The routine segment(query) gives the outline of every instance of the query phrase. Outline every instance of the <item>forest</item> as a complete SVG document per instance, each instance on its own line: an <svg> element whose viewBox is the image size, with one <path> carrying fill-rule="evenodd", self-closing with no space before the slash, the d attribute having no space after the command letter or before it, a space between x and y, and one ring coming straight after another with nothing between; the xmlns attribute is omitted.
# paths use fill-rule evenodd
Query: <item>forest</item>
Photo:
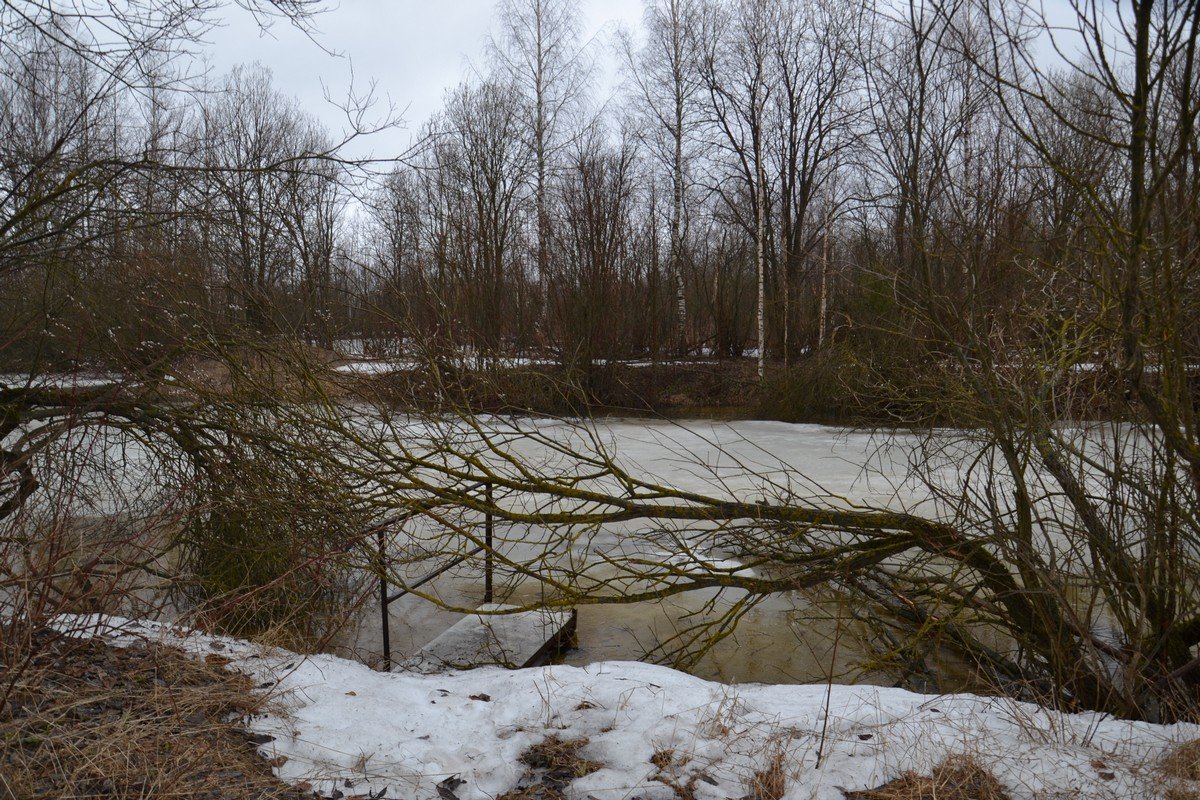
<svg viewBox="0 0 1200 800"><path fill-rule="evenodd" d="M298 649L329 650L340 628L372 612L377 578L459 614L476 602L408 584L424 565L488 563L513 610L651 603L708 591L688 625L646 648L657 659L688 669L764 604L782 599L836 615L832 652L853 627L869 673L909 687L963 688L1150 722L1200 721L1200 425L1196 410L1200 348L1200 9L1195 0L1037 3L1018 0L645 0L642 28L585 41L580 6L569 0L501 0L483 64L426 120L404 120L370 93L333 98L346 122L334 129L279 89L261 64L214 75L196 61L217 0L0 0L0 663L20 663L58 613L102 610L191 619L211 630L272 637ZM823 472L762 455L752 426L700 440L687 430L642 462L622 422L588 414L639 405L613 388L640 369L703 369L736 385L738 416L873 426L875 445L854 464L891 482L890 497L822 485ZM314 0L240 0L261 25L297 26L318 39L324 6ZM406 123L412 136L402 153L378 153L369 143ZM603 64L616 64L619 90L603 96ZM665 477L652 469L670 456L683 466Z"/></svg>
<svg viewBox="0 0 1200 800"><path fill-rule="evenodd" d="M1110 317L1133 313L1112 227L1137 240L1161 230L1184 252L1193 153L1190 42L1184 9L1149 18L1139 174L1131 172L1135 56L1122 41L1093 53L1091 39L1134 31L1124 15L1080 8L1075 31L1053 31L1028 8L960 3L891 9L858 3L672 1L647 5L643 35L582 43L579 8L568 2L508 3L500 9L484 72L446 93L443 110L418 124L406 153L354 158L371 135L399 122L367 97L345 100L346 125L334 132L273 86L269 71L253 63L223 75L188 75L167 46L108 64L14 15L4 46L4 363L27 371L82 365L138 370L177 359L205 337L277 337L360 353L399 356L439 348L481 360L526 357L560 364L589 384L604 384L606 364L637 359L755 359L776 413L802 418L846 403L868 416L922 417L919 388L961 359L1018 362L1017 351L1052 351L1054 367L1106 369L1122 352ZM621 92L600 103L594 86L600 57L619 60ZM1187 283L1186 259L1140 288L1165 297ZM1180 344L1192 341L1186 308L1178 308ZM1134 203L1149 229L1126 230ZM810 397L812 384L837 386L832 398Z"/></svg>

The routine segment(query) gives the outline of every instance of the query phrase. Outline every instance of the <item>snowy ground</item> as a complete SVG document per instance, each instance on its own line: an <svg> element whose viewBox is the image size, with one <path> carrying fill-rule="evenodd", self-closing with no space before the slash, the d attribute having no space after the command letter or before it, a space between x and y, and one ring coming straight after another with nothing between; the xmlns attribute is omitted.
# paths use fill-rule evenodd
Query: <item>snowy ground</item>
<svg viewBox="0 0 1200 800"><path fill-rule="evenodd" d="M374 376L421 368L427 365L426 361L409 358L376 358L360 357L334 368L337 373ZM561 363L561 359L520 357L498 357L488 359L487 363L489 367L509 369L532 366L546 367L557 366ZM633 368L680 366L712 366L720 363L713 360L622 360L602 363L611 363ZM470 356L462 356L458 361L459 366L470 368L478 365Z"/></svg>
<svg viewBox="0 0 1200 800"><path fill-rule="evenodd" d="M0 386L8 388L26 388L81 389L106 387L121 382L122 376L115 374L94 375L79 373L34 374L5 373L0 375Z"/></svg>
<svg viewBox="0 0 1200 800"><path fill-rule="evenodd" d="M1117 721L1096 714L1064 715L1008 700L964 695L928 696L869 686L723 685L641 662L612 662L511 671L486 669L432 676L377 673L357 663L329 656L304 657L235 640L188 633L152 623L64 617L62 627L82 635L101 634L121 645L149 639L178 645L197 655L220 654L275 700L274 711L249 720L250 729L276 738L261 748L284 780L308 783L326 795L475 800L494 798L519 785L528 769L518 759L527 749L551 737L588 740L578 754L602 767L572 783L566 796L583 800L667 800L677 795L668 784L691 785L698 800L746 797L751 776L783 752L788 800L842 800L844 791L875 787L909 770L926 773L949 754L972 754L1002 782L1013 798L1146 798L1160 796L1162 782L1153 765L1172 744L1200 737L1200 725L1161 726Z"/></svg>

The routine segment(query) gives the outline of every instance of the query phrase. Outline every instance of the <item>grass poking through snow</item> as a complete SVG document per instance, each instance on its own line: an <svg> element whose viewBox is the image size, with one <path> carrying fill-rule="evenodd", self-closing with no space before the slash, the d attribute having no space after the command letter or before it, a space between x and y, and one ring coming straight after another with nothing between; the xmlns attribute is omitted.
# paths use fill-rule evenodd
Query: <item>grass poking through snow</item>
<svg viewBox="0 0 1200 800"><path fill-rule="evenodd" d="M528 769L518 787L500 796L497 800L562 800L566 788L574 780L599 770L603 765L580 757L579 752L590 741L586 738L565 740L552 736L531 747L521 755L520 760Z"/></svg>
<svg viewBox="0 0 1200 800"><path fill-rule="evenodd" d="M848 800L1011 800L998 780L974 759L967 756L955 756L947 759L940 764L927 776L909 772L894 780L875 789L847 793Z"/></svg>

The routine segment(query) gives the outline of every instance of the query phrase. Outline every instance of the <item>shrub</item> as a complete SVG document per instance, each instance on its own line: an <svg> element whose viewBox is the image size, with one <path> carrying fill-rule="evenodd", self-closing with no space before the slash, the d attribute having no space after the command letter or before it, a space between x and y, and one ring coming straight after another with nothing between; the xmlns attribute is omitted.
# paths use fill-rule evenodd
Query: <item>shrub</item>
<svg viewBox="0 0 1200 800"><path fill-rule="evenodd" d="M298 457L272 459L267 453L240 453L212 470L203 482L200 495L182 530L181 548L190 597L203 621L236 635L261 635L272 630L291 646L301 646L327 636L354 605L358 588L352 555L357 534L366 527L363 515L355 513L347 490L337 478L315 464Z"/></svg>

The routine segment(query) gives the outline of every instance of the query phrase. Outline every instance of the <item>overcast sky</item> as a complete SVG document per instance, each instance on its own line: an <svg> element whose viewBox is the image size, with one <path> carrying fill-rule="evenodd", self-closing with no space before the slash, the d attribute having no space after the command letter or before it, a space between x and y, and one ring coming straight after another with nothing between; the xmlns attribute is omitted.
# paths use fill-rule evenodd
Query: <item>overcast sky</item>
<svg viewBox="0 0 1200 800"><path fill-rule="evenodd" d="M237 63L261 62L273 71L276 85L287 94L297 97L304 108L319 117L335 132L344 127L345 117L323 100L322 80L334 98L344 98L352 83L361 92L374 79L377 94L403 110L408 130L398 135L379 138L373 148L379 156L403 147L424 121L441 106L444 91L469 76L472 68L485 68L485 44L495 19L495 0L344 0L316 19L316 44L287 24L276 24L265 37L245 12L231 11L223 25L209 36L208 58L215 73L222 74ZM587 40L596 39L598 47L609 48L615 26L640 27L642 0L580 0ZM607 56L600 61L611 72L616 59ZM342 57L325 54L321 47L339 53Z"/></svg>
<svg viewBox="0 0 1200 800"><path fill-rule="evenodd" d="M375 137L367 146L353 148L351 155L395 156L403 152L430 115L441 108L444 92L470 76L473 69L486 70L485 46L496 16L496 0L328 0L330 8L315 20L315 42L287 23L277 23L264 35L250 14L234 8L209 36L205 55L214 74L220 75L239 63L261 62L272 70L276 87L298 99L302 107L323 121L335 136L346 127L345 116L324 99L323 84L334 99L344 99L352 84L360 94L373 82L382 107L390 100L403 115L407 129ZM615 85L617 61L612 38L619 25L637 32L641 29L642 0L577 0L584 20L584 41L593 43L601 72L596 87L600 101L609 98ZM1043 7L1053 23L1069 23L1072 19L1067 0L1043 0Z"/></svg>

